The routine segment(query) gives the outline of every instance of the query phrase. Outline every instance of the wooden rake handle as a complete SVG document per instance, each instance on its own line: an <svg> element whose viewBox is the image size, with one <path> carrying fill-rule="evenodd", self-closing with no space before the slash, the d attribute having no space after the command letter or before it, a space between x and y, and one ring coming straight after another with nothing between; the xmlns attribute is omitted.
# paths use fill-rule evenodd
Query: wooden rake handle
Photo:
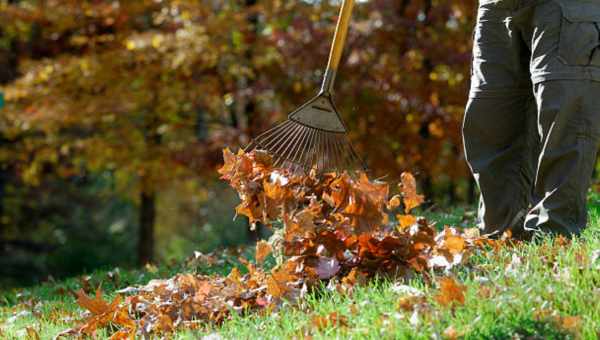
<svg viewBox="0 0 600 340"><path fill-rule="evenodd" d="M331 49L329 60L328 67L334 70L337 70L340 62L344 47L347 35L353 9L354 5L354 0L344 0L341 8L340 13L337 24L333 42Z"/></svg>
<svg viewBox="0 0 600 340"><path fill-rule="evenodd" d="M323 80L322 92L331 92L335 78L344 48L350 22L354 5L354 0L343 0L340 12L330 53L326 72L324 82Z"/></svg>

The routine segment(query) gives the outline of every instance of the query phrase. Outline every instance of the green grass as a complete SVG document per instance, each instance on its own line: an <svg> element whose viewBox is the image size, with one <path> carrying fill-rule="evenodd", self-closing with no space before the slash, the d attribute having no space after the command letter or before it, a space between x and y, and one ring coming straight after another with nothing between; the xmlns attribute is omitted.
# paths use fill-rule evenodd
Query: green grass
<svg viewBox="0 0 600 340"><path fill-rule="evenodd" d="M450 273L467 287L465 305L449 308L438 305L433 297L437 291L436 285L418 277L409 282L399 283L380 281L359 288L350 296L342 296L324 289L310 297L299 306L284 306L280 311L269 314L234 318L220 327L208 327L201 331L182 331L173 336L177 339L195 339L203 335L215 333L226 339L285 338L309 336L313 338L418 339L444 338L444 332L451 327L462 337L469 339L557 339L571 338L594 339L600 336L600 259L590 262L595 251L600 251L600 197L592 197L590 203L590 226L583 236L567 247L557 247L554 240L548 239L487 255L475 255L467 266ZM0 339L23 338L27 326L37 329L44 340L73 325L60 320L69 315L77 316L79 310L71 296L61 292L67 289L78 289L82 284L77 278L43 285L24 290L6 292L0 295ZM106 270L91 274L91 285L102 282L104 291L110 292L131 284L144 283L153 278L170 276L177 272L190 269L180 265L150 270L121 271L119 282L109 281ZM394 286L405 284L421 290L428 298L426 310L416 313L400 310L397 302L402 296ZM314 316L327 316L334 312L346 319L345 325L318 329L313 322ZM430 216L441 224L461 220L462 212ZM228 260L221 265L210 269L215 273L227 273L234 261ZM570 329L565 321L567 317L577 317L580 326ZM33 307L21 302L34 299ZM436 273L433 281L442 274ZM42 302L35 308L35 301Z"/></svg>

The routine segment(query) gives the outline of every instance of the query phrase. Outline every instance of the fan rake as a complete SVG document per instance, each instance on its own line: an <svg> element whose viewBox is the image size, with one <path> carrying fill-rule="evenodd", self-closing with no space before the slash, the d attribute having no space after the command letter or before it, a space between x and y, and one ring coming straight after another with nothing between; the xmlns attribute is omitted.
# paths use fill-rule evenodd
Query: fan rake
<svg viewBox="0 0 600 340"><path fill-rule="evenodd" d="M271 154L274 160L274 165L299 170L308 171L314 169L318 172L349 170L360 168L365 168L361 159L357 154L350 141L347 134L347 129L335 105L333 98L333 86L343 50L354 4L354 0L343 0L328 63L321 88L318 95L291 113L286 121L254 138L245 150L261 149Z"/></svg>

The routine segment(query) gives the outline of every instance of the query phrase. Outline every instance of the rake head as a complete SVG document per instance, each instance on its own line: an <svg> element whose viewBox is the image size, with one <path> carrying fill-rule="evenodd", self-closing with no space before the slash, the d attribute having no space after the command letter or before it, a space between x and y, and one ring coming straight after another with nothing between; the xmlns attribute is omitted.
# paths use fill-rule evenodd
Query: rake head
<svg viewBox="0 0 600 340"><path fill-rule="evenodd" d="M254 139L246 149L248 151L259 149L267 151L274 158L274 165L307 172L313 169L319 172L365 169L362 161L355 151L346 133L346 128L337 111L330 95L320 94L289 115L288 120L263 133Z"/></svg>

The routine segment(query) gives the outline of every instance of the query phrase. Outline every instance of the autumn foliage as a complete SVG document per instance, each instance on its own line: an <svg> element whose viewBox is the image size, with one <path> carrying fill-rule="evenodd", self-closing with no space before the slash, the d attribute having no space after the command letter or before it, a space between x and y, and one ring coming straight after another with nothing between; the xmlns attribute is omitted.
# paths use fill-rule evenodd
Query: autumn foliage
<svg viewBox="0 0 600 340"><path fill-rule="evenodd" d="M133 337L137 334L146 334L170 332L180 327L197 328L207 323L221 323L235 313L267 313L278 309L284 301L296 302L324 282L342 294L351 294L354 286L379 275L397 279L407 278L417 273L425 275L432 269L446 270L463 263L472 249L485 245L494 245L492 241L481 238L471 231L464 233L448 226L440 233L426 219L407 215L424 200L417 192L413 176L407 173L401 175L400 194L390 197L390 184L370 180L365 173L294 173L288 170L273 167L270 156L260 151L248 153L224 150L225 163L219 171L222 176L239 194L241 200L236 213L247 217L253 224L260 223L273 228L277 222L282 227L269 242L262 241L257 244L256 260L260 263L273 252L281 255L282 261L269 272L243 259L248 272L242 275L236 268L226 277L213 277L190 274L180 274L168 280L154 280L142 287L132 287L122 290L122 294L129 295L122 302L119 296L111 303L105 302L99 291L94 299L81 292L77 293L78 303L91 313L80 326L66 331L62 334L92 334L100 327L113 324L114 338ZM464 304L464 295L460 285L448 278L443 280L437 301L442 305ZM340 323L345 321L334 318L314 321L319 325L331 322ZM402 212L397 219L392 217L398 209Z"/></svg>
<svg viewBox="0 0 600 340"><path fill-rule="evenodd" d="M158 237L154 241L156 219L161 220L162 201L172 188L179 185L209 187L223 146L246 145L250 138L271 127L317 92L325 68L339 8L339 1L228 1L165 0L161 1L77 1L67 0L23 1L0 1L0 89L7 102L0 115L0 163L10 178L8 182L22 191L31 186L37 192L51 181L108 174L115 183L113 194L139 201L139 265L152 261L156 245L164 248L166 241ZM471 199L474 186L468 187L469 172L461 154L460 124L468 90L471 39L476 1L357 1L336 86L336 101L358 152L376 175L399 174L401 168L418 172L423 189L432 200L449 195L451 200ZM3 230L3 239L18 233L28 237L16 221ZM4 72L12 75L3 81ZM5 66L5 59L15 61Z"/></svg>

